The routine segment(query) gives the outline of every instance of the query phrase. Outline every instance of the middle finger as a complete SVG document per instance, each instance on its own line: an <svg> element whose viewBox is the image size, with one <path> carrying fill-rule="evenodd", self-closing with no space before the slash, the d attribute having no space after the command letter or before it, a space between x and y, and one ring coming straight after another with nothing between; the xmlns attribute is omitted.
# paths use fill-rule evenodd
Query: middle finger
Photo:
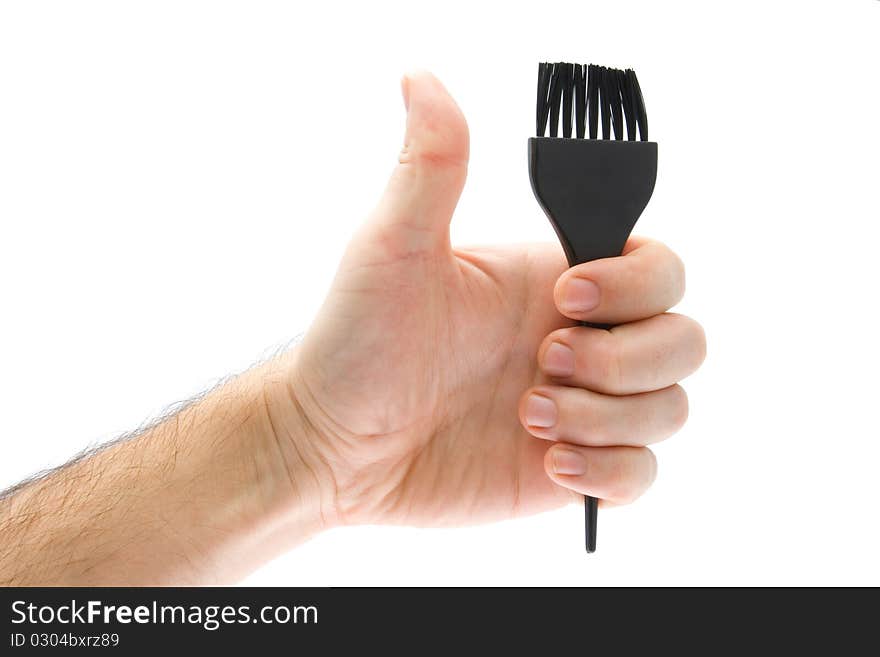
<svg viewBox="0 0 880 657"><path fill-rule="evenodd" d="M698 323L682 315L667 313L644 320L622 325L611 330L577 327L560 329L547 336L538 351L538 362L544 374L565 385L581 387L610 395L627 395L663 389L679 381L695 371L704 360L706 347L704 332Z"/></svg>

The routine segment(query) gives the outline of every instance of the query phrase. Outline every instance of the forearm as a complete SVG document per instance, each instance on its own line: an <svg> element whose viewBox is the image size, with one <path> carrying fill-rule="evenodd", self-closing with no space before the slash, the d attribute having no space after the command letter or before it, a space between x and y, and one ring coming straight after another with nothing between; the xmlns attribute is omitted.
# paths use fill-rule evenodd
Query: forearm
<svg viewBox="0 0 880 657"><path fill-rule="evenodd" d="M266 392L285 386L279 363L269 363L238 377L152 429L79 460L0 499L0 585L194 584L227 582L239 578L279 552L311 536L325 525L321 485L308 463L308 437L289 408L272 408L284 397ZM285 434L280 441L275 431L279 416L283 416Z"/></svg>

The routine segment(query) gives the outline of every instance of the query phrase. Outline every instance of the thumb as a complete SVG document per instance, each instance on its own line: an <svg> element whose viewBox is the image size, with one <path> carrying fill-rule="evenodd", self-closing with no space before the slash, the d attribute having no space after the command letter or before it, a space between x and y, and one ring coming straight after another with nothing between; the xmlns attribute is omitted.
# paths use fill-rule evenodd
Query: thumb
<svg viewBox="0 0 880 657"><path fill-rule="evenodd" d="M448 243L448 226L464 185L466 177L469 148L468 128L462 112L443 86L431 73L416 72L405 75L401 84L407 116L404 144L399 156L399 163L392 175L373 218L383 228L392 231L388 237L408 249L420 249Z"/></svg>

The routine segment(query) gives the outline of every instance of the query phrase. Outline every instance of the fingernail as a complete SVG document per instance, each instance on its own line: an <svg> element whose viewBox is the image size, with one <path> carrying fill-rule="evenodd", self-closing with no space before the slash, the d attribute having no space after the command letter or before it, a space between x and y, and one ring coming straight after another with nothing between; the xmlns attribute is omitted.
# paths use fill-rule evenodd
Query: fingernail
<svg viewBox="0 0 880 657"><path fill-rule="evenodd" d="M525 413L526 422L529 426L540 427L551 427L556 423L557 417L557 409L555 403L547 397L541 395L533 394L529 396L526 404Z"/></svg>
<svg viewBox="0 0 880 657"><path fill-rule="evenodd" d="M552 376L563 377L571 376L574 372L575 364L575 356L573 350L566 345L554 341L545 352L543 360L543 368L546 373Z"/></svg>
<svg viewBox="0 0 880 657"><path fill-rule="evenodd" d="M558 448L553 451L553 458L552 460L554 473L564 475L583 475L586 471L586 460L580 453L573 450L562 448Z"/></svg>
<svg viewBox="0 0 880 657"><path fill-rule="evenodd" d="M591 280L582 278L573 278L566 284L563 302L564 309L569 311L582 312L590 311L599 305L600 297L600 291L598 286Z"/></svg>

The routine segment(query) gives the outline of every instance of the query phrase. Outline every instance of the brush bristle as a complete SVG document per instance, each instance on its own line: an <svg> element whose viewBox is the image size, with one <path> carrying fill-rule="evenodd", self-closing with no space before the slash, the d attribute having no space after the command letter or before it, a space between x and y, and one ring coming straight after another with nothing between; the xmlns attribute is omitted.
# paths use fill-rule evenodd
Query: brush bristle
<svg viewBox="0 0 880 657"><path fill-rule="evenodd" d="M576 138L630 140L648 141L648 125L644 102L636 74L632 69L621 70L593 65L585 65L560 62L539 64L538 75L536 119L536 133L539 138L545 136L571 138L573 134ZM559 135L560 116L562 120L562 134Z"/></svg>

